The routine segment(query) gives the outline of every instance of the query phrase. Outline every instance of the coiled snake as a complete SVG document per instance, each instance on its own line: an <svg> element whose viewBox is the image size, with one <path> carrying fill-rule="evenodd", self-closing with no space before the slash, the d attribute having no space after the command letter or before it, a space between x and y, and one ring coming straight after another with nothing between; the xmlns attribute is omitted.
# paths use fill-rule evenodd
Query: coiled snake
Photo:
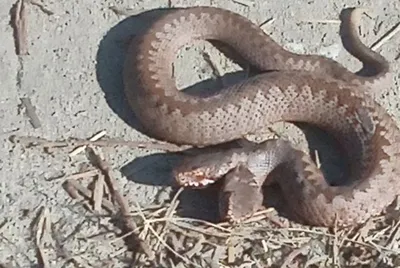
<svg viewBox="0 0 400 268"><path fill-rule="evenodd" d="M368 92L384 89L389 74L389 64L384 58L361 43L357 34L357 22L361 13L355 8L349 17L348 37L353 48L353 55L372 71L367 76L355 75L333 60L318 55L298 55L283 49L257 26L245 18L229 11L212 7L191 7L171 10L156 21L130 45L124 69L124 80L126 96L136 115L149 135L168 142L198 146L214 145L238 139L276 122L306 122L328 131L334 136L345 150L350 160L349 185L341 186L331 186L326 182L322 173L306 154L292 147L288 142L281 140L272 140L229 150L190 157L173 171L179 183L186 186L204 186L225 176L225 183L221 193L221 212L227 219L236 219L253 212L260 199L260 186L272 170L279 171L277 180L292 211L308 224L324 226L345 226L359 223L379 213L389 205L400 191L399 171L400 165L400 131L394 119L370 96ZM192 95L178 90L172 75L172 64L179 48L197 39L216 40L228 44L253 66L264 72L210 95Z"/></svg>

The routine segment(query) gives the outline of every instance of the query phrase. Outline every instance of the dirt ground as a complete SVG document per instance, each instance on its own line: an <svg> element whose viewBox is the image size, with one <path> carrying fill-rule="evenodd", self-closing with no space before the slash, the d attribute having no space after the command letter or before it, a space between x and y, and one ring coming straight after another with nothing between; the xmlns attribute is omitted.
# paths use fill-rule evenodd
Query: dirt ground
<svg viewBox="0 0 400 268"><path fill-rule="evenodd" d="M121 72L127 40L143 25L136 17L127 18L155 8L203 5L222 7L240 13L258 24L280 44L293 52L319 54L333 58L355 72L361 65L344 50L338 32L339 28L338 17L344 7L358 7L360 1L350 0L325 1L301 0L280 1L244 0L199 1L177 0L107 1L103 0L83 1L60 1L44 0L26 1L27 46L29 55L16 56L13 29L10 25L10 10L17 0L2 0L0 4L1 41L0 50L0 140L0 207L2 216L0 222L0 263L15 267L127 267L131 257L126 245L117 239L114 232L117 228L106 212L93 213L68 195L63 186L66 177L91 166L84 152L72 157L67 154L74 148L54 148L49 152L44 151L43 146L28 147L10 142L10 135L37 137L53 141L72 137L86 139L101 131L106 131L107 137L146 142L149 138L132 127L137 124L123 97ZM110 165L120 190L126 197L130 205L145 208L155 204L169 204L172 195L171 180L168 171L176 156L164 156L163 150L117 146L98 149ZM178 56L176 65L178 86L182 88L210 78L216 83L215 66L221 75L239 69L209 44L205 43L194 47L185 49ZM374 44L400 23L400 2L395 0L367 1L362 2L362 7L369 9L369 17L364 15L362 23L362 40L369 45ZM400 121L399 97L400 69L400 32L381 44L377 50L392 63L393 81L391 88L384 88L376 99ZM40 128L34 128L20 102L25 96L31 100L41 124ZM43 211L51 225L40 247L37 242L37 224ZM209 209L196 203L186 212L189 216L197 213L196 209L205 210ZM289 251L283 251L273 258L282 259L299 246L292 244ZM400 253L397 242L390 245L390 254ZM40 266L40 256L45 256L49 266ZM247 260L242 267L258 267ZM382 267L395 267L382 256L379 260L391 265ZM199 265L205 267L230 267L222 260L225 266ZM181 261L179 268L192 266ZM171 266L160 261L158 267ZM204 53L210 56L208 62L204 57Z"/></svg>

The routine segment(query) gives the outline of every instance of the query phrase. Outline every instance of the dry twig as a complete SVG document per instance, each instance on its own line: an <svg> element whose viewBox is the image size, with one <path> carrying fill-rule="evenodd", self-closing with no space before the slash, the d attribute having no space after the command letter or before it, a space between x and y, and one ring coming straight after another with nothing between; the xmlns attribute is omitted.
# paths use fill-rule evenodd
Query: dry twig
<svg viewBox="0 0 400 268"><path fill-rule="evenodd" d="M13 28L14 32L14 37L16 52L16 54L20 56L23 55L27 55L28 53L28 49L26 21L26 16L25 1L23 0L18 0L13 6L10 12L11 14L11 21L10 23Z"/></svg>
<svg viewBox="0 0 400 268"><path fill-rule="evenodd" d="M306 23L313 23L330 24L340 24L341 22L340 20L336 20L320 19L314 19L316 20L310 19L304 19L306 20L301 20L301 22Z"/></svg>
<svg viewBox="0 0 400 268"><path fill-rule="evenodd" d="M44 236L49 234L47 233L51 231L51 223L49 215L49 212L47 208L41 207L40 212L37 223L36 224L36 233L35 242L37 249L37 253L41 267L46 268L50 267L49 262L46 255L43 248L45 242L44 241Z"/></svg>
<svg viewBox="0 0 400 268"><path fill-rule="evenodd" d="M275 18L270 18L264 21L258 25L261 29L262 28L273 23L275 20Z"/></svg>
<svg viewBox="0 0 400 268"><path fill-rule="evenodd" d="M103 130L93 135L90 139L89 137L89 141L93 142L98 140L102 138L102 137L106 135L106 131L104 130ZM70 158L71 157L76 155L82 152L86 149L86 145L82 145L80 146L79 146L69 153Z"/></svg>
<svg viewBox="0 0 400 268"><path fill-rule="evenodd" d="M69 180L75 180L80 178L84 178L93 177L100 174L98 170L89 170L87 171L77 173L64 177L64 179Z"/></svg>
<svg viewBox="0 0 400 268"><path fill-rule="evenodd" d="M65 181L65 189L70 196L75 199L80 199L81 196L90 201L93 195L92 191L91 191L84 187L74 179L69 179ZM114 211L114 205L108 200L104 198L101 201L101 206L111 213Z"/></svg>
<svg viewBox="0 0 400 268"><path fill-rule="evenodd" d="M136 224L132 221L129 215L130 214L129 209L128 203L126 201L117 189L117 185L116 181L112 175L111 170L108 164L98 155L95 152L92 147L88 147L87 152L90 159L95 166L100 169L105 177L104 178L110 191L111 195L120 207L121 213L123 215L126 226L130 231L136 230L137 228ZM146 241L137 237L133 237L134 240L138 242L141 248L150 260L154 260L155 256Z"/></svg>
<svg viewBox="0 0 400 268"><path fill-rule="evenodd" d="M20 136L12 135L9 140L14 143L18 143L23 145L27 147L34 147L38 146L44 148L59 148L66 147L93 146L105 147L126 146L132 148L144 148L154 150L160 150L174 152L178 152L190 148L190 146L179 146L172 144L163 143L157 142L148 142L128 141L116 139L100 140L92 141L84 139L73 138L69 138L68 140L55 141L51 141L46 139L36 137L28 136Z"/></svg>
<svg viewBox="0 0 400 268"><path fill-rule="evenodd" d="M44 5L33 0L28 0L30 4L31 4L38 7L41 11L47 15L52 16L50 15L54 15L54 12L45 7Z"/></svg>
<svg viewBox="0 0 400 268"><path fill-rule="evenodd" d="M373 50L375 50L381 46L389 40L399 32L400 32L400 22L399 22L391 29L387 32L377 41L370 47Z"/></svg>
<svg viewBox="0 0 400 268"><path fill-rule="evenodd" d="M32 104L30 98L27 98L25 97L20 99L22 104L25 108L26 112L26 114L30 120L31 125L36 129L41 127L41 123L39 118L37 115L35 107Z"/></svg>
<svg viewBox="0 0 400 268"><path fill-rule="evenodd" d="M102 202L104 193L104 175L100 174L102 175L97 176L96 182L95 183L95 187L93 193L93 200L94 204L93 207L94 211L99 212L101 211Z"/></svg>
<svg viewBox="0 0 400 268"><path fill-rule="evenodd" d="M243 6L248 7L252 6L254 5L254 1L250 0L231 0L234 2Z"/></svg>

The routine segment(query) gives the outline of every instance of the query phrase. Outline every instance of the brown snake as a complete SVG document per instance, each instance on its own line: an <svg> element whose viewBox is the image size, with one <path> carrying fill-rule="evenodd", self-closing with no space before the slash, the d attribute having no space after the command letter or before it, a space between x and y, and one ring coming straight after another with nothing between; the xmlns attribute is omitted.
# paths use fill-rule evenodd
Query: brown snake
<svg viewBox="0 0 400 268"><path fill-rule="evenodd" d="M225 10L211 7L177 8L160 17L130 45L124 69L125 90L129 103L148 134L156 138L170 142L198 146L214 145L238 139L279 121L310 123L333 134L345 151L350 161L349 184L344 186L331 186L326 182L322 173L306 154L292 148L288 142L277 140L189 158L174 170L178 183L188 186L207 185L222 177L226 179L222 192L221 211L227 217L237 217L252 211L259 199L260 186L271 170L278 171L278 181L291 210L308 224L325 226L358 224L379 213L389 205L400 191L399 173L400 131L396 123L381 106L376 103L368 91L384 89L389 72L389 65L385 59L362 44L358 37L356 21L360 18L360 12L353 10L349 19L349 38L353 49L351 53L373 71L367 76L356 75L333 60L318 55L298 55L283 49L257 26L242 16ZM179 48L198 39L219 41L228 44L253 66L262 71L268 71L221 90L211 95L192 95L178 90L175 84L172 64Z"/></svg>

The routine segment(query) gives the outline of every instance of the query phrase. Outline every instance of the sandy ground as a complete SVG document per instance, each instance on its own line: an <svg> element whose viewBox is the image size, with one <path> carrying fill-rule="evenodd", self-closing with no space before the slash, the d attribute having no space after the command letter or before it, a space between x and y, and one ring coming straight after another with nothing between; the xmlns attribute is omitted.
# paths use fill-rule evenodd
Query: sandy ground
<svg viewBox="0 0 400 268"><path fill-rule="evenodd" d="M10 135L33 136L56 140L72 137L87 138L102 130L106 130L109 137L138 141L147 141L147 137L133 128L135 122L122 94L121 69L126 41L141 25L136 19L126 20L127 16L111 10L110 5L134 15L150 9L169 6L168 0L120 1L36 1L41 5L27 4L28 54L20 59L16 56L9 12L15 0L2 0L0 4L1 43L0 48L0 127L0 206L1 210L0 231L0 263L9 263L14 267L35 267L38 262L34 245L35 235L32 225L42 207L48 209L53 225L53 242L46 245L46 252L52 267L61 267L68 257L75 256L97 267L103 261L113 257L109 267L125 267L121 258L124 246L120 244L110 244L107 237L96 237L111 225L108 217L95 217L69 196L62 187L63 179L49 179L78 172L81 166L89 161L83 153L70 158L67 150L55 150L50 154L44 152L41 147L27 148L13 144L8 139ZM258 24L275 19L262 27L279 43L294 52L323 54L339 61L354 71L360 67L359 63L348 55L342 47L338 32L339 26L337 19L342 8L356 6L360 2L355 0L323 1L278 0L265 1L259 0L183 1L173 0L169 3L174 6L211 5L226 8L242 14ZM164 202L170 198L170 178L166 171L170 165L170 159L159 155L145 157L161 151L121 148L102 148L103 155L111 165L120 187L130 202L137 201L143 206ZM202 57L202 51L206 51L221 74L238 69L207 43L182 51L177 60L177 82L180 87L185 87L205 79L213 78L212 66ZM370 8L372 17L364 17L362 25L363 40L371 46L400 21L400 2L392 0L363 1L363 7ZM391 62L394 73L392 88L384 88L376 99L400 120L399 86L400 81L399 60L399 33L381 46L378 51ZM20 97L30 97L43 126L34 130L20 106Z"/></svg>

